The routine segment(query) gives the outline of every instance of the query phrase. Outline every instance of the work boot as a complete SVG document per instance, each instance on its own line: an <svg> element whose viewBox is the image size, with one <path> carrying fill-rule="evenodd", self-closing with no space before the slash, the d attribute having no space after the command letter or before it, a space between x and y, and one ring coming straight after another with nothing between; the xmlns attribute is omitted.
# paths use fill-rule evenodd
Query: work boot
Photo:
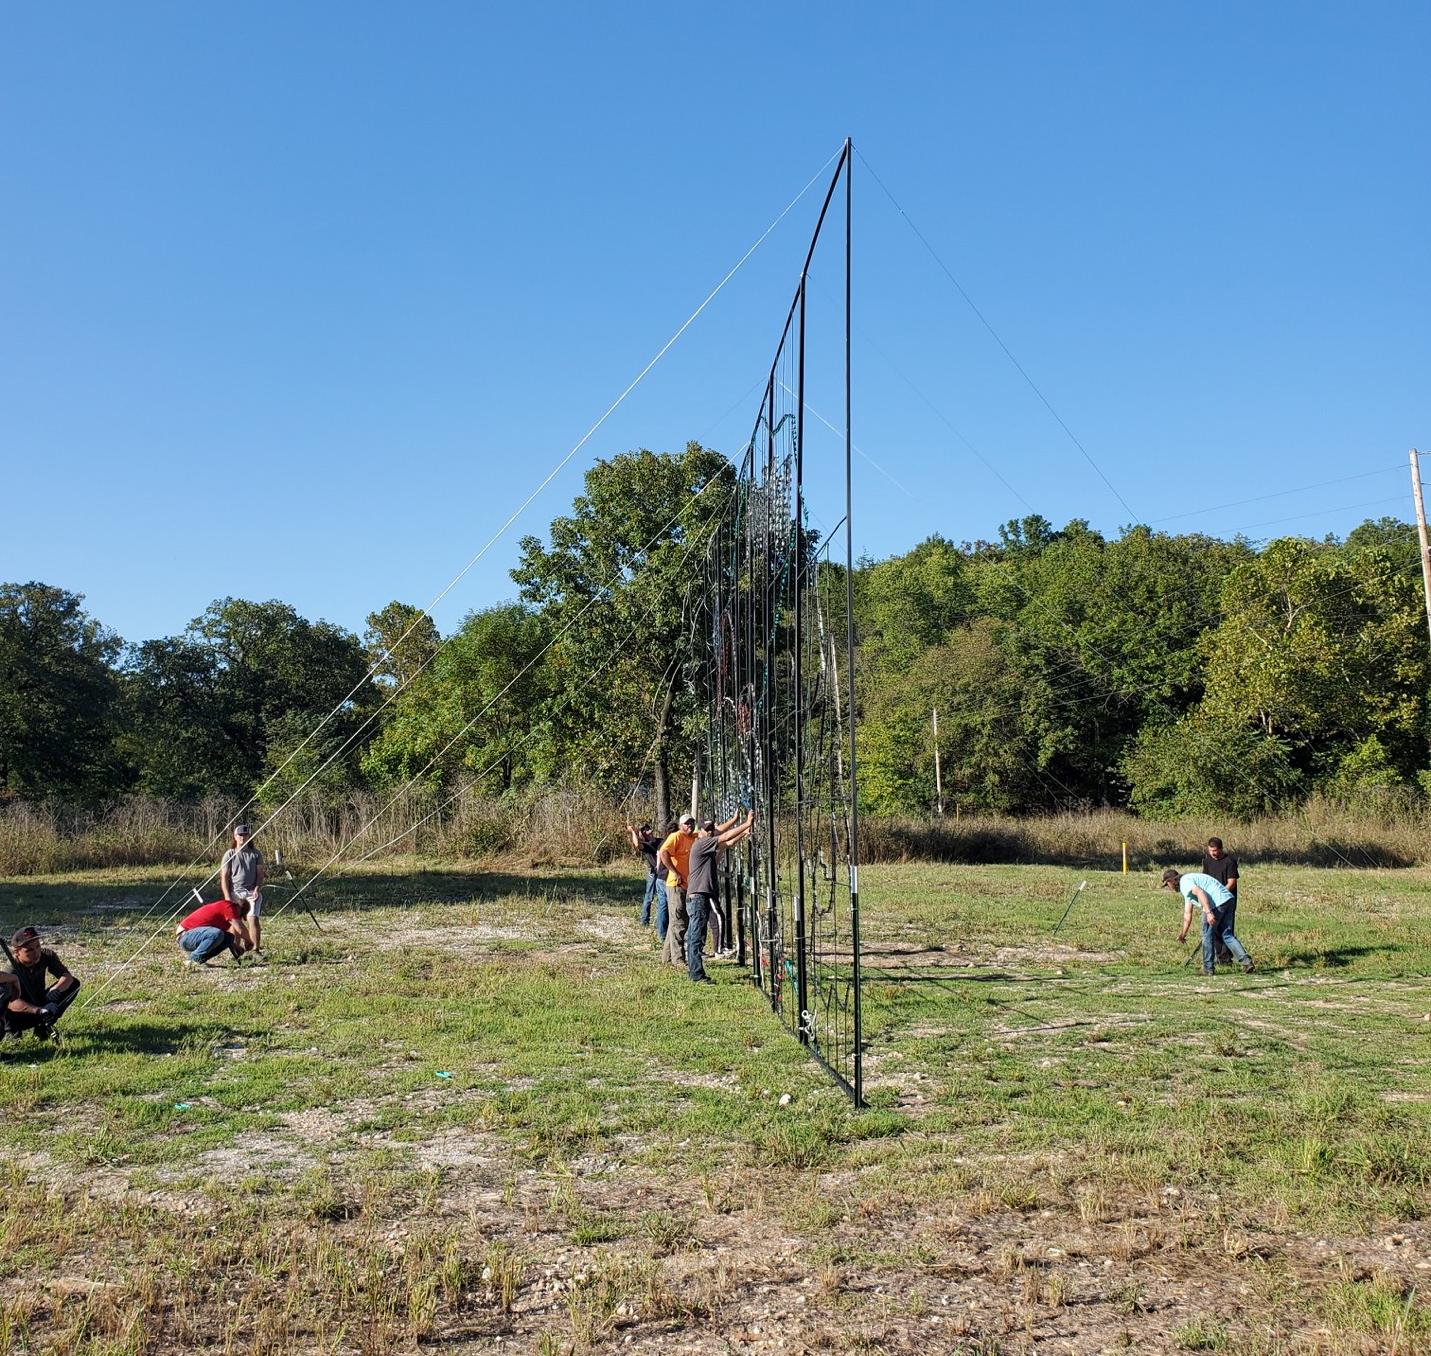
<svg viewBox="0 0 1431 1356"><path fill-rule="evenodd" d="M1255 968L1255 961L1249 956L1246 960L1241 963L1241 969L1243 973L1251 973Z"/></svg>

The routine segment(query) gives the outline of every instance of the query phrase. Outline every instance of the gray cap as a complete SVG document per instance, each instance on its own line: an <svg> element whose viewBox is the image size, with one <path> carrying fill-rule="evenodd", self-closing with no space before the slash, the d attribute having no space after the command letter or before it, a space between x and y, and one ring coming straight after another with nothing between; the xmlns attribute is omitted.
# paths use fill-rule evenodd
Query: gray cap
<svg viewBox="0 0 1431 1356"><path fill-rule="evenodd" d="M235 835L239 835L247 837L251 837L251 827L246 823L240 823L235 826L233 831Z"/></svg>

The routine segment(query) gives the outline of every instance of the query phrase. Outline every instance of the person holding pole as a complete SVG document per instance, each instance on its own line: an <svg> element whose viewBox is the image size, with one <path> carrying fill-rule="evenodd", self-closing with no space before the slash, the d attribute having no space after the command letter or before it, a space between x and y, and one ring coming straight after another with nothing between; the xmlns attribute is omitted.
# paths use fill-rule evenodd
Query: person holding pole
<svg viewBox="0 0 1431 1356"><path fill-rule="evenodd" d="M686 957L688 977L694 982L709 984L713 982L704 970L702 954L706 937L706 929L715 896L716 861L724 849L737 843L750 833L754 823L754 811L750 810L742 824L737 824L737 815L718 825L709 819L702 824L688 855L688 876L689 892L687 897L688 929L686 939Z"/></svg>
<svg viewBox="0 0 1431 1356"><path fill-rule="evenodd" d="M662 842L657 855L658 866L667 868L666 892L668 907L668 918L663 957L673 965L682 966L686 964L686 940L688 924L687 902L686 898L689 854L696 837L696 819L691 813L681 817L678 828Z"/></svg>
<svg viewBox="0 0 1431 1356"><path fill-rule="evenodd" d="M1215 947L1220 938L1245 973L1254 969L1254 962L1235 935L1225 927L1221 912L1233 897L1226 887L1212 877L1203 873L1181 873L1172 867L1163 873L1160 888L1173 890L1181 894L1185 902L1182 926L1178 936L1179 943L1184 942L1189 931L1195 905L1202 911L1202 957L1204 974L1211 975L1215 969Z"/></svg>

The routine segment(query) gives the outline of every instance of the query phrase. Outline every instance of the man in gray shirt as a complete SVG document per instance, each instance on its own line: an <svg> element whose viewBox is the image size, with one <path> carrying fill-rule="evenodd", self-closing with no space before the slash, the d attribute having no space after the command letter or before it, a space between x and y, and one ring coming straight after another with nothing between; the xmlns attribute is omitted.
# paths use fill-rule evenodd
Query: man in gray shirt
<svg viewBox="0 0 1431 1356"><path fill-rule="evenodd" d="M701 827L689 855L688 929L685 938L688 978L697 983L713 983L705 973L702 959L707 923L715 896L715 872L717 859L723 850L741 841L753 829L754 815L753 809L743 822L737 823L736 815L720 824L708 820Z"/></svg>
<svg viewBox="0 0 1431 1356"><path fill-rule="evenodd" d="M220 881L223 898L231 902L246 901L250 906L251 929L253 936L253 950L258 951L261 945L261 928L262 888L265 878L264 858L260 850L251 844L251 827L244 822L235 826L233 833L234 845L226 851L221 862Z"/></svg>

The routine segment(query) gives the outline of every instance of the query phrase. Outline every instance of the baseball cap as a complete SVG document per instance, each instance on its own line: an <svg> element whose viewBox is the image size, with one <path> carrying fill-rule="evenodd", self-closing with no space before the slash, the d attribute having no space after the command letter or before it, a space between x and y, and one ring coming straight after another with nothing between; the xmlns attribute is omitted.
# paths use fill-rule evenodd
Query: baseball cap
<svg viewBox="0 0 1431 1356"><path fill-rule="evenodd" d="M18 948L27 944L39 942L40 936L36 928L32 926L26 926L18 930L13 936L10 943L13 948Z"/></svg>
<svg viewBox="0 0 1431 1356"><path fill-rule="evenodd" d="M251 831L250 827L246 822L235 825L233 832L237 835L241 835L246 837L251 836Z"/></svg>
<svg viewBox="0 0 1431 1356"><path fill-rule="evenodd" d="M694 815L686 814L679 821L682 826L689 825L694 826L697 822Z"/></svg>

